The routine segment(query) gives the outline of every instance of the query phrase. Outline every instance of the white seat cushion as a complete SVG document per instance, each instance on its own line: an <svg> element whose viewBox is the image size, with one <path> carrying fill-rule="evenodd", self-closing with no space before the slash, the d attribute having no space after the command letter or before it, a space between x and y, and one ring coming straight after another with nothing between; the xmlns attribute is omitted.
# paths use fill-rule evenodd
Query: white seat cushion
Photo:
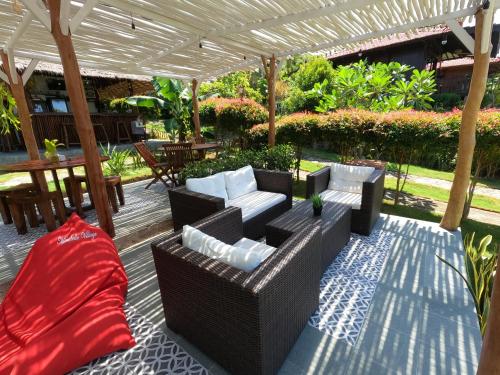
<svg viewBox="0 0 500 375"><path fill-rule="evenodd" d="M228 199L232 200L244 195L252 192L257 191L257 184L252 167L249 165L234 171L228 171L224 173L225 179L225 186L227 191Z"/></svg>
<svg viewBox="0 0 500 375"><path fill-rule="evenodd" d="M251 249L241 246L227 244L190 226L186 225L183 228L182 238L183 246L206 256L220 261L246 272L250 272L260 265L262 261L266 259L271 254L270 249L265 249L261 247L258 249ZM241 239L240 242L250 248L249 243Z"/></svg>
<svg viewBox="0 0 500 375"><path fill-rule="evenodd" d="M361 209L362 195L360 194L347 192L327 189L327 190L323 191L320 195L324 201L326 201L346 204L351 206L352 209Z"/></svg>
<svg viewBox="0 0 500 375"><path fill-rule="evenodd" d="M336 163L331 164L330 179L328 189L353 193L362 194L363 181L366 181L376 168L370 167L345 165Z"/></svg>
<svg viewBox="0 0 500 375"><path fill-rule="evenodd" d="M286 200L286 195L278 193L274 193L265 191L256 191L243 195L235 199L230 199L227 205L241 208L242 212L242 217L243 223L251 219L261 213L277 204Z"/></svg>
<svg viewBox="0 0 500 375"><path fill-rule="evenodd" d="M224 171L211 176L203 178L188 178L186 181L186 189L189 191L205 194L221 198L223 198L225 202L225 206L227 207L228 197L225 182Z"/></svg>
<svg viewBox="0 0 500 375"><path fill-rule="evenodd" d="M233 245L234 246L246 249L249 251L253 252L258 253L262 263L265 260L276 251L276 248L266 244L267 243L258 242L244 237Z"/></svg>

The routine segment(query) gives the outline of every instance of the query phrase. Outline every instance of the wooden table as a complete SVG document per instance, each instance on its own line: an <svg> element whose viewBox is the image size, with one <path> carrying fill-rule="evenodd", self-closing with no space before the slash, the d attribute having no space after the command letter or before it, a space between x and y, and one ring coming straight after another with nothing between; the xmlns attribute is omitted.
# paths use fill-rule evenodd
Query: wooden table
<svg viewBox="0 0 500 375"><path fill-rule="evenodd" d="M81 216L83 216L83 210L82 203L80 200L74 173L73 168L82 166L85 167L86 161L84 156L68 158L64 161L56 162L52 162L48 160L30 160L9 164L0 164L0 172L10 173L17 172L29 172L33 183L37 190L41 190L41 187L35 172L40 172L51 171L56 188L62 195L62 191L57 173L57 169L67 169L71 184L75 207L77 212ZM100 158L101 162L109 160L109 157L101 156Z"/></svg>
<svg viewBox="0 0 500 375"><path fill-rule="evenodd" d="M215 149L217 149L221 147L218 143L203 143L199 144L195 144L192 146L192 150L197 151L205 151Z"/></svg>
<svg viewBox="0 0 500 375"><path fill-rule="evenodd" d="M322 238L321 248L322 256L322 273L329 266L340 251L350 239L351 227L351 218L352 212L350 206L338 203L330 202L324 202L321 216L314 216L311 200L304 200L294 205L291 209L272 221L266 224L266 243L271 246L278 247L289 237L293 234L301 230L307 225L313 224L321 226Z"/></svg>

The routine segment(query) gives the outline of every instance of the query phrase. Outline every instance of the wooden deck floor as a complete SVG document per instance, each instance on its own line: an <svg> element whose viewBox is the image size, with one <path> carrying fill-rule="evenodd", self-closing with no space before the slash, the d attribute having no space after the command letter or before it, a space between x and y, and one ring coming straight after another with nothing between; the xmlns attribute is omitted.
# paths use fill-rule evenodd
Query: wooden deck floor
<svg viewBox="0 0 500 375"><path fill-rule="evenodd" d="M113 220L115 224L116 235L114 240L119 250L159 233L171 229L171 214L167 191L163 184L159 183L152 185L148 190L144 189L149 180L124 185L125 199L125 206L119 208L119 212L113 215ZM10 281L15 275L30 248L36 240L47 233L46 229L43 224L36 228L29 228L26 235L18 235L13 225L5 225L0 225L0 285ZM89 223L97 224L97 219L94 211L88 211L85 218Z"/></svg>

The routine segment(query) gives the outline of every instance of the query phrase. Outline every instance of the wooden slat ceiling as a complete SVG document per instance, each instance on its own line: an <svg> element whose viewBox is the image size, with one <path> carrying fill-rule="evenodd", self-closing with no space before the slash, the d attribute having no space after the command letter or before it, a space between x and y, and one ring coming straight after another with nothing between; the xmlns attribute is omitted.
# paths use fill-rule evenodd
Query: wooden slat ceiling
<svg viewBox="0 0 500 375"><path fill-rule="evenodd" d="M160 75L188 79L195 78L206 80L231 71L259 66L261 54L275 54L279 59L305 52L330 53L347 48L355 48L360 42L394 33L411 32L417 28L433 26L451 19L460 19L473 15L480 5L481 0L383 0L379 1L359 0L289 0L283 1L255 0L103 0L96 4L73 35L73 40L80 65L115 72L146 75ZM50 34L38 20L34 19L13 47L16 56L52 62L59 62L57 49ZM13 0L0 0L0 43L6 44L27 12L26 6L14 11ZM70 18L75 16L86 0L71 1Z"/></svg>

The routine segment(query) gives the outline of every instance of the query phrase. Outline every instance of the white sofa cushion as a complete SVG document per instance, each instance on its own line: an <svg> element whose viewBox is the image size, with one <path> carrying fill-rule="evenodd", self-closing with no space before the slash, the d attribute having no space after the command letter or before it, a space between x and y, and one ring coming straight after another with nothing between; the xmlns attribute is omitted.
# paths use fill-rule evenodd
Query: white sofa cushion
<svg viewBox="0 0 500 375"><path fill-rule="evenodd" d="M225 206L227 206L228 198L225 182L224 171L211 176L203 178L190 178L186 179L186 189L189 191L205 194L221 198L223 198L225 202Z"/></svg>
<svg viewBox="0 0 500 375"><path fill-rule="evenodd" d="M332 163L330 171L330 180L328 189L353 193L362 194L363 181L366 181L376 168L371 167L343 165L344 164Z"/></svg>
<svg viewBox="0 0 500 375"><path fill-rule="evenodd" d="M351 206L352 209L361 209L362 195L360 194L347 192L327 189L320 193L320 195L324 201L328 201L333 202L346 204Z"/></svg>
<svg viewBox="0 0 500 375"><path fill-rule="evenodd" d="M230 201L244 195L252 192L257 191L257 184L252 167L249 165L234 171L228 171L224 173L225 178L225 182L228 198Z"/></svg>
<svg viewBox="0 0 500 375"><path fill-rule="evenodd" d="M220 261L246 272L250 272L260 265L262 261L266 259L272 252L268 249L266 250L262 248L252 250L242 246L232 245L227 244L190 226L186 225L183 228L182 238L183 246L200 253L206 256ZM240 240L243 244L249 247L247 242Z"/></svg>
<svg viewBox="0 0 500 375"><path fill-rule="evenodd" d="M276 193L264 191L254 191L241 196L237 197L239 198L229 200L227 205L241 208L242 212L242 217L243 223L247 221L275 205L286 200L286 195L280 193Z"/></svg>
<svg viewBox="0 0 500 375"><path fill-rule="evenodd" d="M246 249L248 251L258 253L262 263L265 260L276 251L276 248L266 244L267 243L259 242L255 241L244 237L237 242L232 246L234 246Z"/></svg>

